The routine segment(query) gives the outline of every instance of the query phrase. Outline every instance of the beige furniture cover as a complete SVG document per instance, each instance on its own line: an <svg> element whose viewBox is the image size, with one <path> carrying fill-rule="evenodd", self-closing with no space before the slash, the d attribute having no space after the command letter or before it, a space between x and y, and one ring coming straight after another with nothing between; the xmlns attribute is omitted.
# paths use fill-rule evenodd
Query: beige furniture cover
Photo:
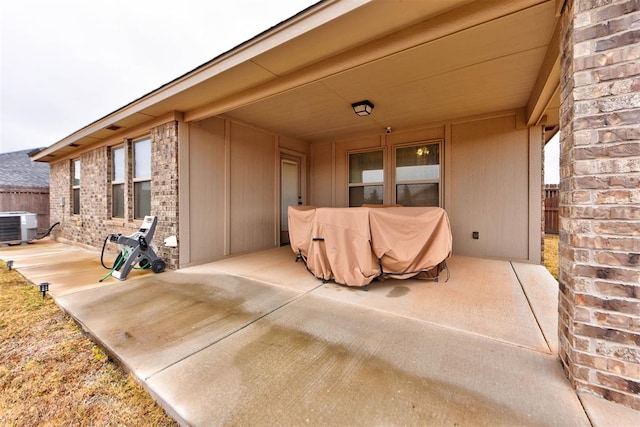
<svg viewBox="0 0 640 427"><path fill-rule="evenodd" d="M311 273L318 278L352 286L365 286L377 277L381 278L392 277L401 279L428 275L437 276L439 264L451 255L452 239L447 213L442 208L401 207L373 208L369 207L351 208L316 208L308 206L290 206L288 212L291 249L304 260Z"/></svg>

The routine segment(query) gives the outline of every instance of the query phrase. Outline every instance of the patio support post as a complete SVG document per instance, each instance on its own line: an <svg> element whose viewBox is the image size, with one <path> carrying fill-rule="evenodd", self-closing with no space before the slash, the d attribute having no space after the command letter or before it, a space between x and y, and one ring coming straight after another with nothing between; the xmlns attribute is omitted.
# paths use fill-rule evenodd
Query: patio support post
<svg viewBox="0 0 640 427"><path fill-rule="evenodd" d="M561 131L559 327L560 357L567 376L578 390L598 395L635 409L640 409L640 62L640 3L636 0L567 0L562 10L561 59L561 101L560 124Z"/></svg>
<svg viewBox="0 0 640 427"><path fill-rule="evenodd" d="M164 238L171 236L178 236L179 208L178 163L179 165L178 121L172 121L156 127L151 130L152 146L152 158L158 160L152 163L151 208L151 214L158 216L159 224L156 231L158 251L158 255L164 260L169 268L179 268L179 249L175 247L169 247L162 244Z"/></svg>

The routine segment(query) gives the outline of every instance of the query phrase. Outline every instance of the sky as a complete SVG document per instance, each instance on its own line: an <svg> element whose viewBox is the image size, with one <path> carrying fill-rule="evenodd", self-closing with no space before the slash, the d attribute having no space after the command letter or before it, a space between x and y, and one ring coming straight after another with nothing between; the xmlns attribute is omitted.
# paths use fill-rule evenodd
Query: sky
<svg viewBox="0 0 640 427"><path fill-rule="evenodd" d="M171 0L1 0L0 5L0 153L48 146L182 75L303 10L319 0Z"/></svg>
<svg viewBox="0 0 640 427"><path fill-rule="evenodd" d="M559 155L560 147L559 138L560 134L557 132L545 146L544 150L545 150L544 157L545 161L544 176L544 184L559 184Z"/></svg>

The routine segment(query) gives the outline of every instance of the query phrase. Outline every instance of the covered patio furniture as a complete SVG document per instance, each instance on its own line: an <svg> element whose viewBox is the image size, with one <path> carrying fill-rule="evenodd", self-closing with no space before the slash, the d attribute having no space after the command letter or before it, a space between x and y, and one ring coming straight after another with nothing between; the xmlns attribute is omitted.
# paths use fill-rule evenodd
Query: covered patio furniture
<svg viewBox="0 0 640 427"><path fill-rule="evenodd" d="M370 207L348 208L316 208L308 206L291 206L288 211L291 249L304 261L309 271L317 278L351 286L366 286L376 278L381 280L387 278L407 279L412 277L437 279L451 253L452 239L448 217L443 209L435 207L397 207L375 208Z"/></svg>

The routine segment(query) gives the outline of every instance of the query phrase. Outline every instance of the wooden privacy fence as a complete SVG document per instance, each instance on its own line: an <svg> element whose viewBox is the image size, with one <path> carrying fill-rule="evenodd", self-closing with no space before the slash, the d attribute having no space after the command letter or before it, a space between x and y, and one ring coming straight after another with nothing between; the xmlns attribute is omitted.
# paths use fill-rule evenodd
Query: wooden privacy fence
<svg viewBox="0 0 640 427"><path fill-rule="evenodd" d="M558 234L559 230L559 189L557 184L546 184L544 187L545 225L545 233L552 234Z"/></svg>

